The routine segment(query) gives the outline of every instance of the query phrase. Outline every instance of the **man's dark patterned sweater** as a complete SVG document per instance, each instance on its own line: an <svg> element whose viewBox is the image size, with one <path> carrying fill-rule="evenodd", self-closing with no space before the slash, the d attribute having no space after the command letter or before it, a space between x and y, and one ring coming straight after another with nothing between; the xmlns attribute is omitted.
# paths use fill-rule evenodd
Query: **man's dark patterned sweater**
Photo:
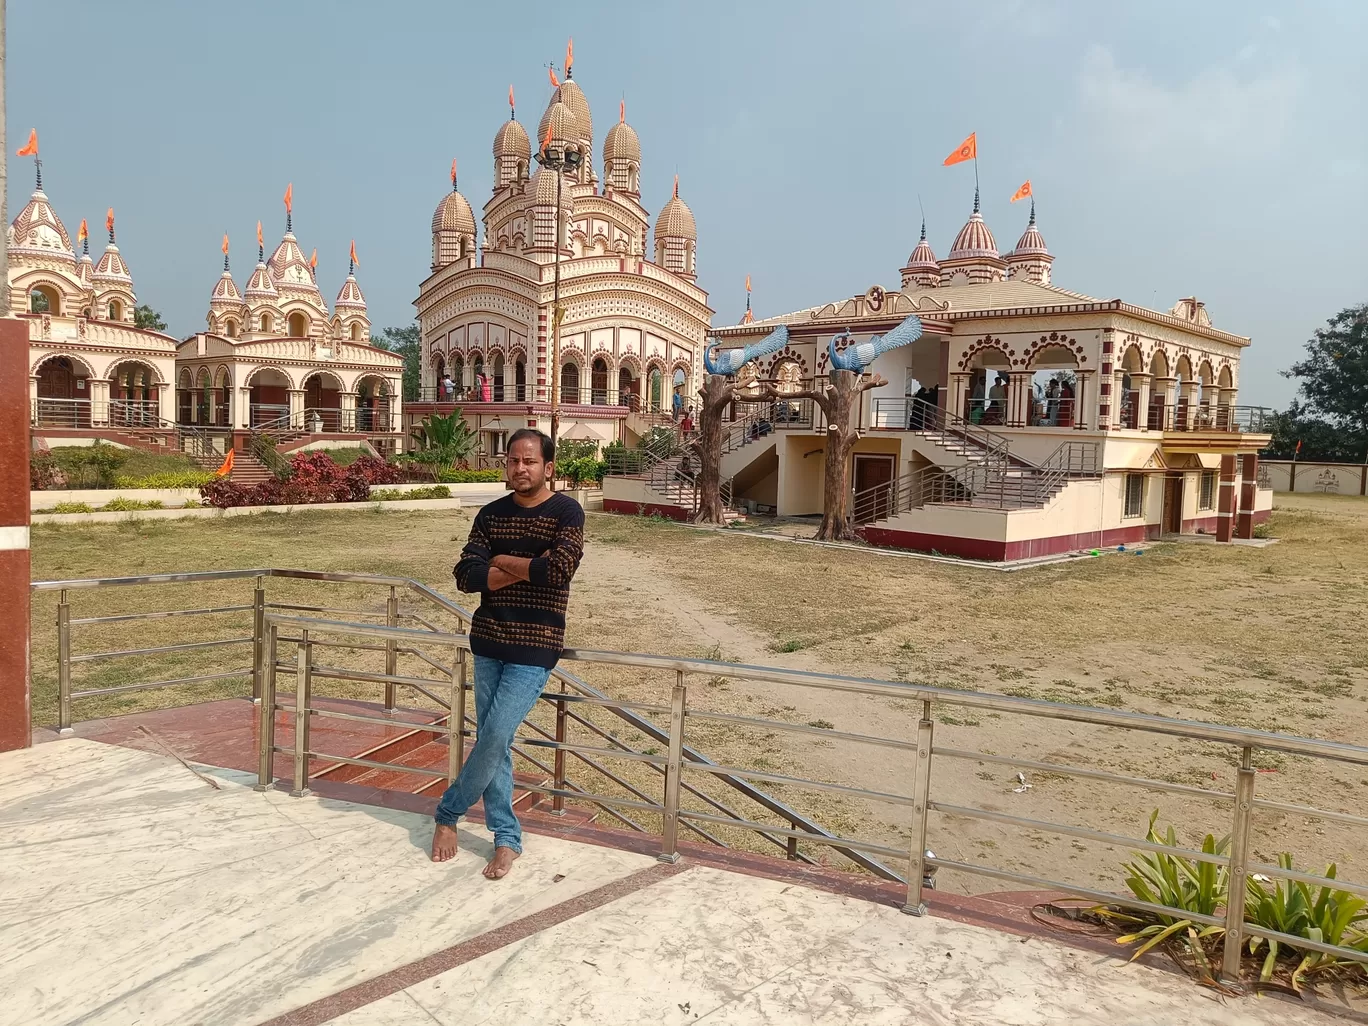
<svg viewBox="0 0 1368 1026"><path fill-rule="evenodd" d="M481 508L475 517L467 543L453 573L462 592L480 594L481 598L471 629L471 647L474 654L517 664L554 668L562 653L569 586L582 557L584 514L578 502L559 491L535 507L519 506L511 493ZM529 581L519 581L492 592L487 588L491 560L500 554L530 559Z"/></svg>

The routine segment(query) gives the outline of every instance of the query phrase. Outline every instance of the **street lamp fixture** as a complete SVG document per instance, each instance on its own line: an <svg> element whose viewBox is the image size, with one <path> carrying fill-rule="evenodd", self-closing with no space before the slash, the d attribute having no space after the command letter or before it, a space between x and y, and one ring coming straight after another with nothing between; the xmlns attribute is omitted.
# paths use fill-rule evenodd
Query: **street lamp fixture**
<svg viewBox="0 0 1368 1026"><path fill-rule="evenodd" d="M553 331L551 370L551 423L550 436L553 443L553 452L559 435L560 405L560 328L564 313L560 301L560 265L563 242L562 231L562 192L564 172L577 170L582 161L582 154L577 148L559 145L549 139L539 155L541 165L557 172L556 186L555 240L552 331Z"/></svg>

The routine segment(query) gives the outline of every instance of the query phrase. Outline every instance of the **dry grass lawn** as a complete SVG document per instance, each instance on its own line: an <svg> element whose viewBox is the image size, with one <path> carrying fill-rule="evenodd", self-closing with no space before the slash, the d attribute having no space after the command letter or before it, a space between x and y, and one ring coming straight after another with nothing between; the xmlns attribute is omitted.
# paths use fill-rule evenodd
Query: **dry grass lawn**
<svg viewBox="0 0 1368 1026"><path fill-rule="evenodd" d="M708 532L632 518L590 517L586 557L572 603L568 641L578 647L704 656L1175 716L1359 743L1368 735L1368 647L1365 643L1365 574L1368 570L1368 501L1337 497L1281 496L1271 530L1281 543L1260 549L1179 543L1010 574ZM358 511L139 524L35 527L33 537L34 577L48 579L278 565L412 576L456 597L449 570L469 528L466 512ZM1234 788L1236 753L1226 746L1055 720L973 710L946 701L933 708L937 746L984 755L1085 767L1220 792ZM1230 830L1229 801L1148 791L1049 772L1026 772L1031 788L1018 793L1015 767L978 758L936 758L932 798L943 806L981 809L1137 836L1155 807L1191 842ZM688 741L726 764L907 795L914 761L905 750L797 732L693 720ZM1126 849L941 811L932 818L930 845L942 858L1116 889ZM904 740L914 738L921 704L764 683L723 672L690 683L690 707ZM1264 810L1256 820L1255 851L1269 862L1285 849L1316 870L1335 859L1345 880L1368 879L1363 829L1319 818ZM1368 805L1368 770L1259 751L1258 794L1275 800L1355 813ZM760 785L835 831L897 848L907 845L907 808L781 783ZM243 635L244 613L75 627L78 654ZM179 586L72 592L73 617L248 602L250 581L205 587ZM245 647L77 664L76 687L102 687L247 666ZM34 722L56 720L55 595L41 595L34 607ZM246 691L241 680L88 699L77 704L77 719ZM270 599L382 613L386 589L271 580ZM575 664L569 667L620 701L667 702L674 675ZM979 876L950 873L941 885L966 892L1012 886ZM639 765L617 764L614 771L659 795L660 777ZM377 653L337 650L336 662L379 669ZM571 772L584 787L621 794L621 788L584 769ZM375 687L333 682L319 687L331 693L375 697ZM601 712L593 718L631 743L659 754ZM776 822L733 793L726 800L747 815ZM410 658L402 672L431 672ZM407 598L404 609L431 614Z"/></svg>

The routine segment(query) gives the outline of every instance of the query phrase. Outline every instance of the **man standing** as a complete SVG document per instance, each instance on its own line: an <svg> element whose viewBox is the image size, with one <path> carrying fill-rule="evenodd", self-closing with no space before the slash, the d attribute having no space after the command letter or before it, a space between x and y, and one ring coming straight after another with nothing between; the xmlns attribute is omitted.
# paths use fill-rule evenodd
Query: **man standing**
<svg viewBox="0 0 1368 1026"><path fill-rule="evenodd" d="M511 493L479 509L454 574L461 591L481 594L470 631L476 707L476 741L459 774L437 804L432 861L447 861L457 853L456 821L482 798L486 825L494 835L495 853L483 872L491 881L504 877L521 851L521 829L512 806L513 778L511 746L517 729L537 701L562 652L569 587L582 556L584 515L580 506L564 492L551 492L547 486L553 472L554 446L549 435L526 427L510 436L506 457L506 476Z"/></svg>

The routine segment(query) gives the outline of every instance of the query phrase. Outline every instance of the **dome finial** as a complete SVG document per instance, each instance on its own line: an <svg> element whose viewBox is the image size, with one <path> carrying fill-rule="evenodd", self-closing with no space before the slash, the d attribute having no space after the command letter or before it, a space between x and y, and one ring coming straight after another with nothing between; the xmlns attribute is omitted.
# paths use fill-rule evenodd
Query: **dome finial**
<svg viewBox="0 0 1368 1026"><path fill-rule="evenodd" d="M573 58L573 38L567 39L567 45L565 61L565 73L567 81L572 78Z"/></svg>
<svg viewBox="0 0 1368 1026"><path fill-rule="evenodd" d="M229 235L225 232L223 237L222 246L222 250L224 257L224 271L229 271Z"/></svg>
<svg viewBox="0 0 1368 1026"><path fill-rule="evenodd" d="M260 219L257 224L257 234L259 257L259 263L264 262L264 245L262 225Z"/></svg>
<svg viewBox="0 0 1368 1026"><path fill-rule="evenodd" d="M980 213L980 191L978 185L976 184L973 209L974 213Z"/></svg>
<svg viewBox="0 0 1368 1026"><path fill-rule="evenodd" d="M292 232L292 183L288 183L284 196L284 203L287 213L287 233Z"/></svg>
<svg viewBox="0 0 1368 1026"><path fill-rule="evenodd" d="M42 192L41 160L35 158L36 180L36 190Z"/></svg>
<svg viewBox="0 0 1368 1026"><path fill-rule="evenodd" d="M458 191L457 184L457 158L453 157L450 172L450 177L452 184L452 191L454 192Z"/></svg>
<svg viewBox="0 0 1368 1026"><path fill-rule="evenodd" d="M1028 226L1032 226L1036 225L1036 215L1034 198L1032 196Z"/></svg>
<svg viewBox="0 0 1368 1026"><path fill-rule="evenodd" d="M509 85L508 99L510 110L510 120L516 121L516 113L514 93L514 88L512 84Z"/></svg>
<svg viewBox="0 0 1368 1026"><path fill-rule="evenodd" d="M114 211L111 206L107 211L106 226L109 237L109 244L115 245L115 228Z"/></svg>
<svg viewBox="0 0 1368 1026"><path fill-rule="evenodd" d="M924 216L922 217L920 240L925 241L927 238L927 234L926 221Z"/></svg>

